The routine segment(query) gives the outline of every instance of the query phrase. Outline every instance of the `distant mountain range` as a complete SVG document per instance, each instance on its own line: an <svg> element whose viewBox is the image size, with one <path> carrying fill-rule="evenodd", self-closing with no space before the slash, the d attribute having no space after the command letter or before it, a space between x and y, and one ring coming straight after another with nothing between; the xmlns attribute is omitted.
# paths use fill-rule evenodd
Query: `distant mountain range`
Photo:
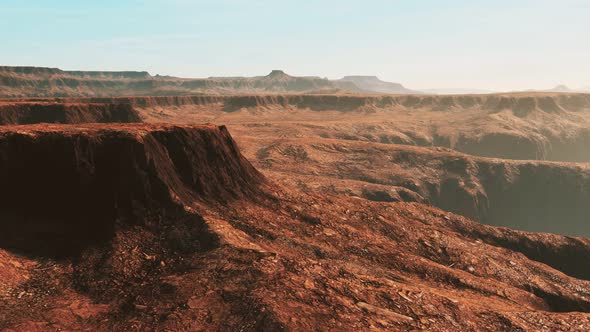
<svg viewBox="0 0 590 332"><path fill-rule="evenodd" d="M190 95L201 94L274 94L296 93L301 94L418 94L423 92L407 89L401 84L382 81L374 76L348 76L338 80L331 80L314 76L302 77L291 76L280 70L274 70L267 76L241 77L180 78L171 76L151 75L145 71L123 71L119 72L99 71L68 71L55 68L33 67L18 67L0 66L0 97L86 97Z"/></svg>
<svg viewBox="0 0 590 332"><path fill-rule="evenodd" d="M144 96L182 95L201 94L236 94L277 93L361 93L362 91L352 83L332 81L316 77L293 77L279 70L272 71L269 75L256 77L205 78L191 79L157 75L153 76L144 71L109 72L105 71L66 71L55 68L27 67L5 67L0 67L0 97L102 97L127 95Z"/></svg>
<svg viewBox="0 0 590 332"><path fill-rule="evenodd" d="M346 76L342 79L334 80L312 76L302 77L291 76L280 70L274 70L267 76L243 77L180 78L171 76L151 75L145 71L67 71L55 68L33 67L18 67L0 66L0 97L99 97L122 96L166 96L212 94L283 94L287 93L302 94L483 94L492 93L494 91L474 89L434 89L418 91L406 88L402 84L383 81L375 76ZM579 92L584 90L572 90L565 86L561 85L546 91L559 92Z"/></svg>

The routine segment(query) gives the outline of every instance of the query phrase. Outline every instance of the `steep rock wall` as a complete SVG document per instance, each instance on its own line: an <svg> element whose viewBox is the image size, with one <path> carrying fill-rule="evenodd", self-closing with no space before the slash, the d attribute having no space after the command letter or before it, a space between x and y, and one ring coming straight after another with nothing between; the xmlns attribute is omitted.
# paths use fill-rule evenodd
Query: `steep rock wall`
<svg viewBox="0 0 590 332"><path fill-rule="evenodd" d="M5 126L0 129L0 209L2 216L0 241L5 246L25 249L38 254L52 252L66 254L81 247L107 240L117 225L129 225L153 222L152 217L159 218L181 214L183 205L201 202L210 206L221 205L236 199L253 199L260 194L259 186L265 179L242 157L225 127L207 126L177 126L134 124L115 124L103 125L70 125Z"/></svg>
<svg viewBox="0 0 590 332"><path fill-rule="evenodd" d="M115 104L97 103L56 103L34 102L9 102L4 104L0 103L0 125L11 125L24 124L47 123L120 123L141 122L141 118L138 112L129 104L119 103Z"/></svg>

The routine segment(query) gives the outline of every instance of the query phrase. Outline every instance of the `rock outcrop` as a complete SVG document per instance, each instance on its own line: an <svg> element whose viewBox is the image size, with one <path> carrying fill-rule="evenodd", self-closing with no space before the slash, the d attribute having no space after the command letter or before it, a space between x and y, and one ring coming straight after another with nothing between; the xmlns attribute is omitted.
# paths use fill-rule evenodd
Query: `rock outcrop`
<svg viewBox="0 0 590 332"><path fill-rule="evenodd" d="M122 103L65 103L46 101L11 101L6 102L0 101L0 125L34 124L39 123L121 123L142 122L141 118L139 114L130 104Z"/></svg>
<svg viewBox="0 0 590 332"><path fill-rule="evenodd" d="M223 205L228 201L256 196L258 184L263 181L262 176L240 155L234 142L224 127L210 126L193 127L138 124L80 124L75 126L51 125L11 126L0 127L0 210L2 217L0 237L4 245L38 254L70 255L84 246L105 240L112 232L117 223L135 224L149 222L151 217L178 213L183 205L197 201Z"/></svg>

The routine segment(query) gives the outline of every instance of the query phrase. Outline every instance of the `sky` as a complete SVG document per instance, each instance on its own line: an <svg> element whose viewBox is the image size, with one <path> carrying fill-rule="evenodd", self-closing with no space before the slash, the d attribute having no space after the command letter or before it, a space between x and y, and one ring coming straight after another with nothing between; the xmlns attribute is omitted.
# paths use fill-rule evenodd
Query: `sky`
<svg viewBox="0 0 590 332"><path fill-rule="evenodd" d="M231 76L259 76L278 68L294 76L319 76L333 79L348 75L372 75L416 89L435 88L474 88L501 91L550 88L562 83L572 88L590 87L590 0L264 0L0 0L0 65L27 65L59 68L69 70L146 70L153 74L187 77Z"/></svg>

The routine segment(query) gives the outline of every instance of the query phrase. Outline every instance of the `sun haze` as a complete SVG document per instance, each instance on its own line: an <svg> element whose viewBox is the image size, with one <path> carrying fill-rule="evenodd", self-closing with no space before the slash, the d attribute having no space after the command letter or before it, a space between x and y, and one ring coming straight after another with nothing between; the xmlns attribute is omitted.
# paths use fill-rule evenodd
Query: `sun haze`
<svg viewBox="0 0 590 332"><path fill-rule="evenodd" d="M318 75L334 79L349 75L375 75L387 81L400 82L413 89L446 88L465 88L501 91L552 88L560 83L572 88L590 87L590 44L585 42L590 36L590 2L583 0L521 0L511 1L451 0L447 1L373 0L364 1L330 0L319 1L225 0L138 0L74 1L70 0L40 1L4 0L0 5L0 33L3 43L0 61L3 65L29 65L81 70L147 70L151 73L187 77L262 75L277 67L292 75Z"/></svg>

